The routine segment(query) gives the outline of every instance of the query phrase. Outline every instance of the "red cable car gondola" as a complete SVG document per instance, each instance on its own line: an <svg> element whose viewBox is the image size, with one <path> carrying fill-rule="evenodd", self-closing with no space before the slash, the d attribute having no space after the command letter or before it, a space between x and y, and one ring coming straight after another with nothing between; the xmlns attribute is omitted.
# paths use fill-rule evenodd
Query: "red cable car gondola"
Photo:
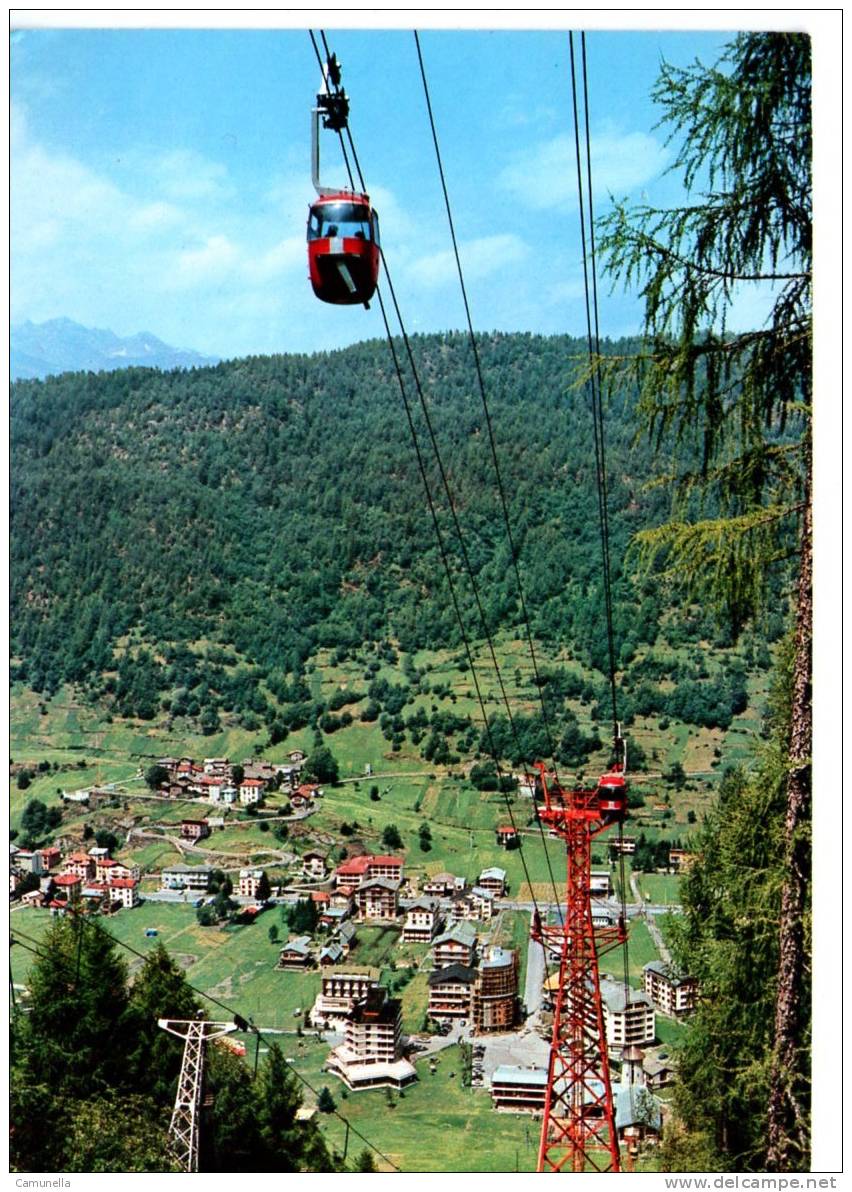
<svg viewBox="0 0 852 1192"><path fill-rule="evenodd" d="M347 126L349 102L340 85L340 66L333 54L323 68L323 86L312 113L312 181L318 197L310 206L307 228L309 274L314 294L323 301L335 304L363 304L368 307L378 281L380 250L378 214L371 207L369 195L349 189L324 186L320 180L320 119L324 127L341 134Z"/></svg>
<svg viewBox="0 0 852 1192"><path fill-rule="evenodd" d="M621 821L626 817L627 803L626 781L622 772L608 772L600 778L597 790L599 811L604 822L611 823Z"/></svg>
<svg viewBox="0 0 852 1192"><path fill-rule="evenodd" d="M311 204L307 228L309 274L314 294L323 301L335 304L368 304L376 288L380 263L378 215L371 207L368 195L345 191L323 193Z"/></svg>

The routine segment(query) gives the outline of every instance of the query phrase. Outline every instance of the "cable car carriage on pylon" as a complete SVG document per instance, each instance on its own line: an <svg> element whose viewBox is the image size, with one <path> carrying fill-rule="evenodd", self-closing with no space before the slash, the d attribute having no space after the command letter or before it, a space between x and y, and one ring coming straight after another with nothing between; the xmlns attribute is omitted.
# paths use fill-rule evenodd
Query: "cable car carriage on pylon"
<svg viewBox="0 0 852 1192"><path fill-rule="evenodd" d="M349 100L339 85L340 68L333 54L324 69L324 84L312 113L312 181L318 197L310 206L307 228L309 274L314 294L323 301L335 304L362 304L367 308L377 285L380 261L379 216L371 207L369 195L345 188L323 186L319 176L320 117L323 127L340 133L347 126Z"/></svg>

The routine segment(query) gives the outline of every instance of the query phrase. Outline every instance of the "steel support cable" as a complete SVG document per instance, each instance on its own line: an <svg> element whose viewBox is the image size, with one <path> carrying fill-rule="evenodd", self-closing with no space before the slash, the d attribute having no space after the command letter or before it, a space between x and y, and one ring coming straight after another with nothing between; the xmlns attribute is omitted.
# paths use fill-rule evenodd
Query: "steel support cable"
<svg viewBox="0 0 852 1192"><path fill-rule="evenodd" d="M616 699L614 641L611 632L611 589L609 571L609 556L606 537L607 522L603 500L605 487L603 479L598 402L597 370L594 358L589 272L585 223L585 204L582 174L579 122L574 54L573 33L569 31L570 58L579 209L589 363L590 367L589 380L594 430L599 516L599 529L601 541L606 621L609 655L609 673L613 719L613 737L618 736Z"/></svg>
<svg viewBox="0 0 852 1192"><path fill-rule="evenodd" d="M450 489L440 450L426 402L409 338L407 334L383 249L379 246L388 286L426 425L446 496L449 510L455 528L483 631L499 683L511 730L519 753L520 745L512 713L505 690L499 665ZM460 626L466 647L471 673L474 679L490 750L511 823L517 833L517 828L507 791L503 790L502 773L497 752L494 746L484 702L479 688L475 664L459 609L454 599ZM386 331L408 410L407 396L401 381L402 371L398 362L386 310L379 287L376 287ZM351 131L347 123L346 132L362 191L366 192L366 186ZM522 853L522 840L518 833L519 851L536 910L537 902ZM561 904L553 876L549 856L546 852L556 906ZM421 466L421 474L426 485L431 507L432 503L425 466ZM448 558L445 564L449 582L452 584ZM414 436L413 417L409 414L409 425Z"/></svg>
<svg viewBox="0 0 852 1192"><path fill-rule="evenodd" d="M488 718L470 643L459 604L449 558L431 490L427 472L399 359L390 329L387 312L381 290L377 288L379 302L415 453L449 589L454 610L461 634L483 720L484 730L510 820L519 842L518 852L536 913L540 915L534 888L523 852L522 841L507 792L503 790L502 771ZM559 901L557 896L556 901L558 910ZM547 961L545 956L545 966L547 970Z"/></svg>
<svg viewBox="0 0 852 1192"><path fill-rule="evenodd" d="M518 842L518 852L536 915L541 918L535 891L523 851L523 842L517 826L508 793L504 788L503 775L476 670L476 666L455 590L449 560L440 527L405 385L394 342L380 286L376 291L416 454L457 619L462 636L482 716L486 737L509 818ZM519 750L517 734L490 634L457 515L411 347L381 244L379 250L393 304L415 385L465 563L483 629L501 688L510 726ZM347 124L345 129L362 192L367 189L351 130ZM557 911L560 907L560 900L551 869L549 856L545 850ZM550 976L546 948L544 954L546 973ZM319 57L315 39L311 36L315 51ZM327 51L325 36L321 33Z"/></svg>
<svg viewBox="0 0 852 1192"><path fill-rule="evenodd" d="M612 588L612 573L610 545L608 501L608 484L606 464L606 443L600 369L601 355L599 313L596 268L596 253L590 143L588 85L585 32L581 32L581 40L586 151L587 191L589 214L589 237L595 346L595 373L597 389L597 416L600 446L603 528L605 563L609 595L607 610L607 622L611 677L613 688L613 709L614 731L617 735L617 716L615 708L615 661Z"/></svg>
<svg viewBox="0 0 852 1192"><path fill-rule="evenodd" d="M440 149L418 32L413 30L428 116L440 179L471 346L486 425L505 529L511 557L542 714L542 720L547 738L549 755L553 760L557 783L559 779L556 764L554 742L544 697L518 559L498 456L484 378L472 320ZM541 819L536 816L551 882L555 892L556 886Z"/></svg>
<svg viewBox="0 0 852 1192"><path fill-rule="evenodd" d="M600 389L600 344L594 239L587 66L585 48L585 34L581 33L586 171L590 232L591 264L590 270L587 249L574 47L573 32L569 32L569 39L575 142L586 313L590 385L595 438L600 532L604 577L607 633L614 742L618 735L617 703L607 500L608 496L602 400ZM626 898L626 869L623 842L623 824L619 823L619 867L621 891L621 913L623 928L623 983L626 1015L629 1007L630 990ZM592 309L590 303L589 276L591 270L594 319L594 340L592 328ZM635 1112L633 1085L632 1080L628 1084L632 1116Z"/></svg>
<svg viewBox="0 0 852 1192"><path fill-rule="evenodd" d="M400 1172L400 1168L353 1125L350 1120L335 1109L331 1114L340 1121L368 1147L395 1171ZM247 1022L239 1013L216 997L190 983L184 975L184 982L190 990L226 1012L232 1019L240 1018ZM15 941L41 959L50 959L40 946L40 942L22 932L17 928L11 928L12 934L21 937ZM120 940L98 924L97 929L111 941L142 960L147 959L147 955ZM319 1090L305 1077L292 1066L287 1065L296 1078L316 1096L319 1097ZM249 1030L268 1045L273 1041L260 1028L250 1025ZM28 940L37 947L28 947L21 940ZM80 923L86 923L85 917L80 917Z"/></svg>

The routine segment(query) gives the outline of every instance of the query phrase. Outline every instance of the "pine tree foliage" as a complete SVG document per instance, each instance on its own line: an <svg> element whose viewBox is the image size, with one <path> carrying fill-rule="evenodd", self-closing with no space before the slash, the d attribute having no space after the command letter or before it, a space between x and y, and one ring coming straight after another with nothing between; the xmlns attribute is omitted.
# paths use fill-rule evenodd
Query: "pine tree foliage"
<svg viewBox="0 0 852 1192"><path fill-rule="evenodd" d="M792 641L787 641L774 683L772 706L772 738L753 774L735 768L724 773L717 804L690 845L698 859L681 881L683 915L674 920L670 934L677 964L699 979L701 997L678 1056L679 1076L674 1095L675 1119L667 1130L662 1153L665 1170L766 1170L769 1104L775 1043L775 1012L779 975L779 915L787 870L785 832L787 761L793 666ZM796 1152L790 1154L789 1170L808 1170L807 1111L809 1084L810 997L806 986L797 1002L798 1055L788 1076L800 1105ZM809 939L811 908L808 896L802 927Z"/></svg>
<svg viewBox="0 0 852 1192"><path fill-rule="evenodd" d="M655 93L673 140L680 140L673 168L681 171L690 202L672 211L619 205L605 222L604 250L611 273L642 289L648 350L624 365L640 386L639 407L657 448L699 454L699 469L677 459L669 477L676 497L672 521L636 535L640 558L708 601L736 634L762 606L773 564L790 553L798 559L791 708L784 755L784 799L775 816L783 825L783 877L777 914L778 948L772 1049L768 1061L765 1166L774 1171L807 1165L809 1145L808 1071L809 939L806 923L810 895L811 609L812 534L810 500L811 318L811 78L809 38L800 34L751 33L737 36L716 67L663 68ZM750 294L770 308L763 325L743 331L729 330L738 303ZM719 1104L717 1147L732 1154L725 1105ZM747 1129L754 1118L747 1112L741 1150L744 1163L761 1149ZM695 1089L706 1086L696 1069Z"/></svg>
<svg viewBox="0 0 852 1192"><path fill-rule="evenodd" d="M686 447L699 468L681 458L672 472L677 498L673 523L636 536L646 567L666 560L668 573L709 596L739 629L759 606L765 590L764 569L794 548L796 526L804 505L811 391L811 162L810 41L804 34L758 34L739 35L716 66L664 67L653 96L663 107L662 123L678 146L672 169L680 172L691 201L675 210L618 204L604 223L603 250L610 273L641 292L645 305L646 349L623 365L640 384L640 408L654 441L671 452ZM741 332L729 329L737 309L768 307L764 324ZM704 517L709 501L725 516Z"/></svg>

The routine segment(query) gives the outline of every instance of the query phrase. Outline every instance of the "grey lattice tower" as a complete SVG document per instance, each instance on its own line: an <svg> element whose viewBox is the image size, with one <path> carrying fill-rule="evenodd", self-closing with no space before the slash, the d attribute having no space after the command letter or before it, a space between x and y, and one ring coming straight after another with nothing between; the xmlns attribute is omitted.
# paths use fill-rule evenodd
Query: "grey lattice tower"
<svg viewBox="0 0 852 1192"><path fill-rule="evenodd" d="M203 1078L204 1050L207 1041L220 1037L237 1029L233 1023L220 1023L201 1020L178 1020L160 1019L157 1024L163 1029L185 1040L184 1051L176 1098L169 1130L172 1153L182 1170L188 1172L198 1172L199 1112Z"/></svg>

